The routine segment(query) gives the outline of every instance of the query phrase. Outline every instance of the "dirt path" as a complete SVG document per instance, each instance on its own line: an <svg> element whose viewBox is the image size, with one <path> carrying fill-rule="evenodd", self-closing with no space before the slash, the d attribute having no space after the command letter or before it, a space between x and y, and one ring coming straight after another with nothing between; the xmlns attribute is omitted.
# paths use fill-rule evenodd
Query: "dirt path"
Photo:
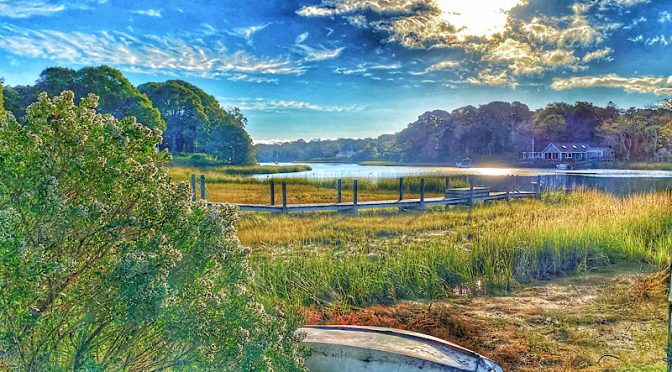
<svg viewBox="0 0 672 372"><path fill-rule="evenodd" d="M422 332L446 339L477 351L498 361L506 370L525 371L552 370L664 370L667 317L665 279L660 275L652 275L650 267L621 266L606 267L588 274L560 278L545 282L535 282L516 290L509 296L462 297L432 304L406 302L391 306L378 306L347 312L336 310L309 311L307 317L308 323L353 324L397 327Z"/></svg>

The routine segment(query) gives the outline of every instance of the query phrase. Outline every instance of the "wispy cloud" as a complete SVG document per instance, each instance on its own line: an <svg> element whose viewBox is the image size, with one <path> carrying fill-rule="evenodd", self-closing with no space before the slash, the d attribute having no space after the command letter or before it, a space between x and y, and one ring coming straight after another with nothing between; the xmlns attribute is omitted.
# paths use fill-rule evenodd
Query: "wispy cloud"
<svg viewBox="0 0 672 372"><path fill-rule="evenodd" d="M93 5L106 3L108 0L71 0L67 1L63 0L0 0L0 18L4 17L17 19L34 17L35 16L51 16L59 13L67 9L87 9Z"/></svg>
<svg viewBox="0 0 672 372"><path fill-rule="evenodd" d="M616 74L606 74L608 75L590 76L583 76L567 78L558 78L554 79L551 85L552 89L559 90L578 88L604 87L609 88L620 88L627 92L634 93L644 93L658 95L672 95L672 76L667 77L663 76L648 76L626 77L620 76Z"/></svg>
<svg viewBox="0 0 672 372"><path fill-rule="evenodd" d="M33 30L9 26L0 26L0 49L20 56L46 58L57 62L84 65L109 64L123 69L132 67L141 70L156 72L167 72L178 71L184 74L213 78L237 74L301 75L305 70L304 61L293 60L288 57L275 58L257 57L242 51L230 51L216 38L209 40L199 37L168 35L162 36L152 35L136 36L120 32L104 32L96 33L66 32L51 30Z"/></svg>
<svg viewBox="0 0 672 372"><path fill-rule="evenodd" d="M238 28L234 28L232 32L226 32L232 35L244 39L248 45L253 46L253 39L255 34L262 30L263 30L272 24L271 22L259 25L255 25L247 27Z"/></svg>
<svg viewBox="0 0 672 372"><path fill-rule="evenodd" d="M317 48L308 46L303 44L309 36L309 32L305 32L299 35L298 35L295 41L293 49L296 53L302 55L306 61L314 62L327 60L337 58L339 57L345 48L344 47L340 47L332 49L327 48L321 45Z"/></svg>
<svg viewBox="0 0 672 372"><path fill-rule="evenodd" d="M143 10L136 10L130 11L133 13L146 16L158 18L162 18L162 14L160 10L154 9L147 9Z"/></svg>
<svg viewBox="0 0 672 372"><path fill-rule="evenodd" d="M262 77L256 76L251 76L246 74L242 74L238 73L240 74L235 74L228 77L227 79L231 81L239 81L255 83L261 84L260 83L278 84L279 80L275 78Z"/></svg>
<svg viewBox="0 0 672 372"><path fill-rule="evenodd" d="M64 4L55 4L49 1L33 0L20 1L10 0L0 0L0 17L19 18L28 18L34 16L46 16L61 12L66 9Z"/></svg>
<svg viewBox="0 0 672 372"><path fill-rule="evenodd" d="M257 98L241 98L232 99L224 97L218 97L218 99L223 106L234 106L240 108L241 110L279 112L296 111L309 111L332 112L349 112L362 110L364 107L360 105L344 106L328 106L315 104L307 102L292 100Z"/></svg>
<svg viewBox="0 0 672 372"><path fill-rule="evenodd" d="M582 60L584 63L588 63L595 60L613 60L613 58L608 56L613 52L612 48L606 47L607 48L597 50L586 54L583 56Z"/></svg>
<svg viewBox="0 0 672 372"><path fill-rule="evenodd" d="M332 72L345 75L361 75L369 73L370 71L379 70L377 71L394 70L399 69L402 67L401 63L382 64L370 63L363 63L357 65L353 67L341 67L337 68Z"/></svg>

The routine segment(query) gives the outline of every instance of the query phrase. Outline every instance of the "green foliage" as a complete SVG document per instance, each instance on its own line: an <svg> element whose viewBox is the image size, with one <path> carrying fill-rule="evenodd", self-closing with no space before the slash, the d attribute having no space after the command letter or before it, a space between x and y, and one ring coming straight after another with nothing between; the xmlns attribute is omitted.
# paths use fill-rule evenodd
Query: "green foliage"
<svg viewBox="0 0 672 372"><path fill-rule="evenodd" d="M4 116L4 102L3 85L3 81L4 80L0 79L0 117Z"/></svg>
<svg viewBox="0 0 672 372"><path fill-rule="evenodd" d="M586 102L566 103L553 103L533 112L525 105L518 103L493 102L478 107L467 106L448 112L440 110L425 113L399 133L361 140L343 139L325 141L315 140L307 142L302 140L279 144L257 145L257 156L260 161L304 161L318 159L330 161L356 161L371 160L408 163L451 163L469 156L481 163L493 160L516 162L521 151L531 151L533 140L538 147L551 142L582 142L602 147L612 148L615 152L617 159L625 161L666 162L672 161L672 103L668 100L663 102L656 108L620 110L612 103L604 107L598 107Z"/></svg>
<svg viewBox="0 0 672 372"><path fill-rule="evenodd" d="M7 107L16 117L24 118L27 106L36 100L39 92L45 92L54 97L65 90L73 90L76 98L80 99L90 94L96 94L99 98L99 112L111 114L117 118L132 116L136 117L139 122L148 127L164 130L166 127L160 113L154 106L148 97L138 91L119 71L108 66L82 68L77 71L68 68L56 67L47 68L42 73L34 86L19 86L12 88L11 98Z"/></svg>
<svg viewBox="0 0 672 372"><path fill-rule="evenodd" d="M166 152L156 152L161 132L139 124L132 116L120 120L96 113L97 97L89 95L75 105L73 92L66 91L51 100L42 92L38 102L28 108L25 119L19 123L10 116L0 119L0 369L37 370L151 370L169 368L188 370L300 370L300 357L291 330L279 316L265 312L245 289L251 277L247 253L234 236L235 210L229 207L214 208L190 203L188 185L171 183L164 165L168 158Z"/></svg>
<svg viewBox="0 0 672 372"><path fill-rule="evenodd" d="M216 157L223 162L229 164L254 164L256 161L251 139L244 128L246 120L237 108L227 112L221 107L215 98L192 84L179 80L172 80L164 83L148 83L140 86L139 90L148 95L157 106L166 122L168 127L164 135L163 145L174 152L205 152Z"/></svg>

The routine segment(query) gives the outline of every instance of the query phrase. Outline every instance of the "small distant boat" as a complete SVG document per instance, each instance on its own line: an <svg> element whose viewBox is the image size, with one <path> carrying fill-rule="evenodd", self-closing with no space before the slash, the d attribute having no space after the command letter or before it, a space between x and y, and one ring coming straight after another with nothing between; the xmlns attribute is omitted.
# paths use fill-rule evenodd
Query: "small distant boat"
<svg viewBox="0 0 672 372"><path fill-rule="evenodd" d="M466 158L461 161L456 163L457 167L460 168L471 168L472 166L472 161L470 158Z"/></svg>
<svg viewBox="0 0 672 372"><path fill-rule="evenodd" d="M501 372L502 368L491 360L477 353L440 339L423 334L390 328L354 326L306 326L298 329L297 333L305 335L302 344L312 351L304 363L310 372L320 372L365 371L380 372L387 371L432 372L446 371L463 372Z"/></svg>
<svg viewBox="0 0 672 372"><path fill-rule="evenodd" d="M559 170L570 170L574 168L571 164L557 164L556 167Z"/></svg>

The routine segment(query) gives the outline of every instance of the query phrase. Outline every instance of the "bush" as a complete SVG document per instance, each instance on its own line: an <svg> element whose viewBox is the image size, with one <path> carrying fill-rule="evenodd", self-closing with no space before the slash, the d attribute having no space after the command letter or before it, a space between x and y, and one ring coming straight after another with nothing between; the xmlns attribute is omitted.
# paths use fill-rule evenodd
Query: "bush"
<svg viewBox="0 0 672 372"><path fill-rule="evenodd" d="M138 124L133 117L117 120L113 116L96 114L97 97L90 95L74 106L73 92L65 92L51 100L43 93L38 102L30 106L24 122L20 124L10 116L0 119L0 310L0 369L41 370L81 369L148 370L169 368L191 370L301 370L300 355L291 329L280 317L267 313L245 289L251 279L247 252L235 238L235 210L229 207L215 208L190 203L188 185L171 183L163 166L169 156L156 151L161 133Z"/></svg>

